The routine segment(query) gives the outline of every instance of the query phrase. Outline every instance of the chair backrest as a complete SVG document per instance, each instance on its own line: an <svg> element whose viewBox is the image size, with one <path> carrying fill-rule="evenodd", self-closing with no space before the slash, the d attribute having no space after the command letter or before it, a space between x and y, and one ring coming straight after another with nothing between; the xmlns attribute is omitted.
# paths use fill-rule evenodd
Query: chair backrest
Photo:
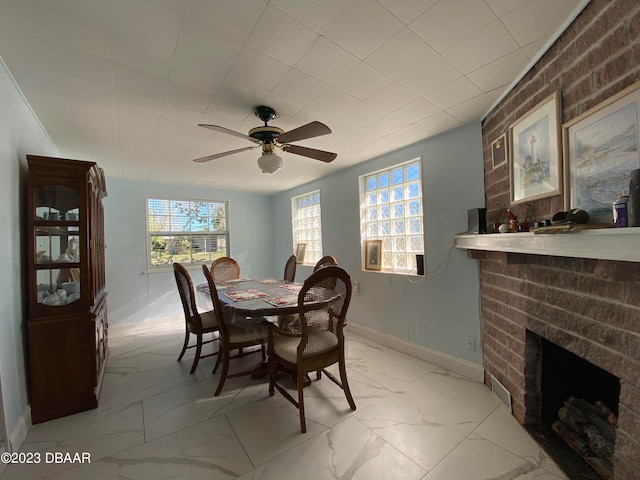
<svg viewBox="0 0 640 480"><path fill-rule="evenodd" d="M284 274L283 280L292 282L295 280L295 276L297 268L297 258L295 255L291 255L288 259L285 265Z"/></svg>
<svg viewBox="0 0 640 480"><path fill-rule="evenodd" d="M218 320L218 325L222 336L225 340L229 338L228 329L221 302L219 298L214 279L211 274L210 269L206 265L202 265L203 273L209 286L211 298L213 304L215 316Z"/></svg>
<svg viewBox="0 0 640 480"><path fill-rule="evenodd" d="M173 263L173 270L176 281L185 316L185 320L187 323L194 322L200 327L202 326L201 320L197 308L195 295L192 280L186 268L179 263Z"/></svg>
<svg viewBox="0 0 640 480"><path fill-rule="evenodd" d="M338 264L337 260L332 256L324 256L315 264L313 272L317 271L321 268L328 266L337 266Z"/></svg>
<svg viewBox="0 0 640 480"><path fill-rule="evenodd" d="M237 262L232 257L220 257L213 262L210 269L211 275L216 282L222 282L240 278L240 268Z"/></svg>
<svg viewBox="0 0 640 480"><path fill-rule="evenodd" d="M298 309L302 338L298 348L298 356L303 358L307 356L320 354L340 348L344 345L344 336L343 329L352 293L352 286L349 274L343 269L337 266L327 266L313 273L305 282L298 296Z"/></svg>

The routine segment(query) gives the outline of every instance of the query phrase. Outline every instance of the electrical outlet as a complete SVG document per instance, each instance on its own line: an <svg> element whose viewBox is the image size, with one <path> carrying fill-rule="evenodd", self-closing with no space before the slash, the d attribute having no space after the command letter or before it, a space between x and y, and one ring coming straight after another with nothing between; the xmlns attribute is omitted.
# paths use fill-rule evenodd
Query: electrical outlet
<svg viewBox="0 0 640 480"><path fill-rule="evenodd" d="M351 280L352 286L352 293L353 295L357 295L360 293L359 286L359 281L355 280Z"/></svg>
<svg viewBox="0 0 640 480"><path fill-rule="evenodd" d="M471 336L467 336L465 337L466 349L469 351L475 351L475 337Z"/></svg>

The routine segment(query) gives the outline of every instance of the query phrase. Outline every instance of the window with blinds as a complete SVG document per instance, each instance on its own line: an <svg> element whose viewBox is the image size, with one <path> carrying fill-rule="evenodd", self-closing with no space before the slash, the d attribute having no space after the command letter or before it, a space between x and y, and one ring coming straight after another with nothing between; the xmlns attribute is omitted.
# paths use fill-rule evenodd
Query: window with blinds
<svg viewBox="0 0 640 480"><path fill-rule="evenodd" d="M220 201L147 197L147 206L148 266L149 270L159 269L171 266L174 262L190 264L211 263L215 258L229 255L228 208L228 202Z"/></svg>
<svg viewBox="0 0 640 480"><path fill-rule="evenodd" d="M375 258L376 269L384 272L401 274L416 273L416 255L424 252L421 163L418 159L365 175L360 177L360 208L363 263L366 269L371 259L364 259L368 240L380 240L380 247L373 250L380 258Z"/></svg>
<svg viewBox="0 0 640 480"><path fill-rule="evenodd" d="M304 251L303 264L314 265L323 256L322 251L321 206L321 201L320 190L309 193L292 198L292 221L293 243L293 251L297 255ZM302 259L298 258L299 263Z"/></svg>

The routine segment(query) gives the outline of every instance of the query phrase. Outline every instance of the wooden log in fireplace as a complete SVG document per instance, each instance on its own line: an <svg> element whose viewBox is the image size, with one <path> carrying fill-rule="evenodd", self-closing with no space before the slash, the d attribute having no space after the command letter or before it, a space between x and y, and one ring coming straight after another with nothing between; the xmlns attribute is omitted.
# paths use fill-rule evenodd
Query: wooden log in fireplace
<svg viewBox="0 0 640 480"><path fill-rule="evenodd" d="M615 443L617 417L601 402L591 403L583 399L570 397L558 411L558 420L554 422L552 426L553 430L597 472L599 476L605 480L613 479L613 455Z"/></svg>

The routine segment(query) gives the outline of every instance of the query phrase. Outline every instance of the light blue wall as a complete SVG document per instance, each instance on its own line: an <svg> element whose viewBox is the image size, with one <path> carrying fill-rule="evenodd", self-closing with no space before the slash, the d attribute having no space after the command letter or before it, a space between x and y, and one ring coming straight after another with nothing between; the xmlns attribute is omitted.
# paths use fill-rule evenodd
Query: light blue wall
<svg viewBox="0 0 640 480"><path fill-rule="evenodd" d="M303 186L277 195L273 198L274 252L273 259L281 266L292 251L291 214L291 197L317 189L321 190L323 253L334 256L360 285L360 294L352 299L349 315L350 321L425 347L481 365L481 352L466 350L466 336L472 336L480 346L479 282L476 262L468 259L464 250L452 249L453 234L467 230L467 209L484 206L484 193L481 124L473 123ZM422 158L425 233L426 267L427 272L442 271L439 275L428 275L423 279L363 271L361 259L358 176L418 157ZM299 266L296 279L301 281L311 273L312 267Z"/></svg>
<svg viewBox="0 0 640 480"><path fill-rule="evenodd" d="M109 320L110 324L133 323L147 320L156 322L182 314L173 272L170 268L162 272L147 273L146 212L145 196L155 196L229 201L230 254L240 262L242 276L269 276L273 274L270 269L272 245L271 214L271 200L270 196L240 192L180 185L148 183L107 177L108 196L104 199L105 217L106 262ZM201 266L189 269L195 283L204 282Z"/></svg>
<svg viewBox="0 0 640 480"><path fill-rule="evenodd" d="M2 228L0 239L0 311L0 389L4 405L6 427L10 441L19 441L20 431L26 432L25 418L27 406L26 325L27 308L24 299L27 295L23 292L26 282L26 272L25 268L26 244L24 219L26 207L26 154L45 155L57 155L57 150L22 96L0 56L0 221Z"/></svg>

